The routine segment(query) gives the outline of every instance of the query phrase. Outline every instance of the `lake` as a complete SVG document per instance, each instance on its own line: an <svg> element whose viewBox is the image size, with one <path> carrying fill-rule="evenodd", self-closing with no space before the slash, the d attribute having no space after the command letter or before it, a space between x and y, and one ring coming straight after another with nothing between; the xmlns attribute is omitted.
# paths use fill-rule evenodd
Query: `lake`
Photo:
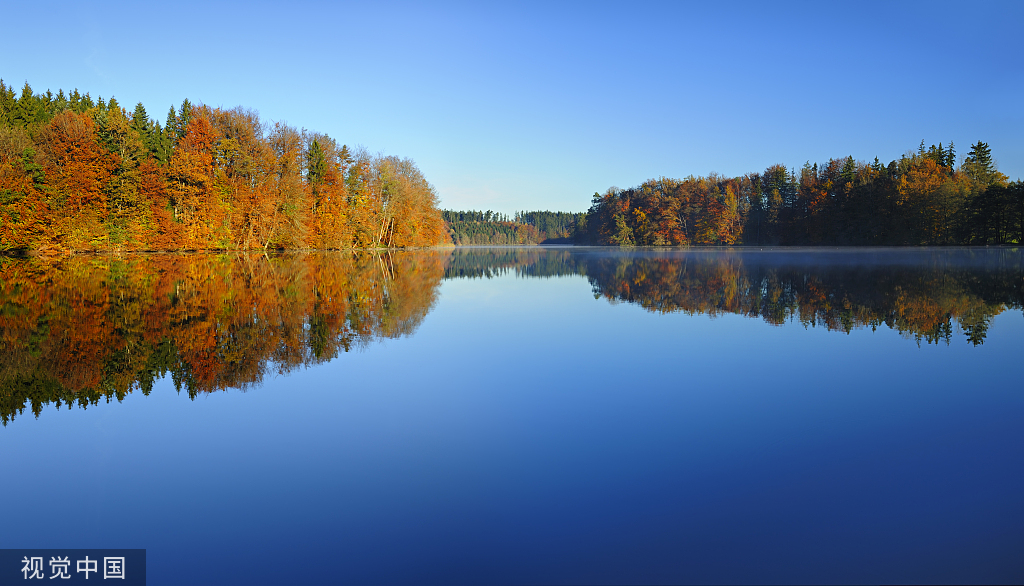
<svg viewBox="0 0 1024 586"><path fill-rule="evenodd" d="M146 548L150 584L318 583L426 584L1023 582L1024 578L1024 256L1021 249L678 249L534 248L453 248L386 253L202 254L0 258L0 456L5 472L0 498L6 504L0 544L3 548ZM21 578L20 567L0 571Z"/></svg>

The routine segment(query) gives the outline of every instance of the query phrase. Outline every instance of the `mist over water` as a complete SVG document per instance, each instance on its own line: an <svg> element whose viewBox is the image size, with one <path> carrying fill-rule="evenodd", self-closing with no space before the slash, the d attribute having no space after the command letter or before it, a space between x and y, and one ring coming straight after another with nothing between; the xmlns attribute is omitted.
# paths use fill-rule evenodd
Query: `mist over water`
<svg viewBox="0 0 1024 586"><path fill-rule="evenodd" d="M148 255L0 258L0 457L9 473L0 495L11 504L0 547L146 547L152 584L322 581L452 583L1020 582L1024 529L1024 397L1020 391L1024 337L1024 260L1020 249L743 249L469 248L383 253L301 253L282 255Z"/></svg>

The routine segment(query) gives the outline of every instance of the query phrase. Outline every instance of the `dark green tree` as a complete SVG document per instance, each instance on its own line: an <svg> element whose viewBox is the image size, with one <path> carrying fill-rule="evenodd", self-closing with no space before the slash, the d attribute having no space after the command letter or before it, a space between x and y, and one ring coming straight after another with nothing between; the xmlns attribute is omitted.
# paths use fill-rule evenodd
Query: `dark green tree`
<svg viewBox="0 0 1024 586"><path fill-rule="evenodd" d="M995 182L998 178L997 170L991 155L991 150L988 144L979 140L976 144L972 145L969 153L964 162L964 170L971 178L985 185L989 185Z"/></svg>
<svg viewBox="0 0 1024 586"><path fill-rule="evenodd" d="M313 208L316 209L320 202L319 193L328 169L326 155L318 140L314 139L310 145L307 155L307 179L313 195Z"/></svg>

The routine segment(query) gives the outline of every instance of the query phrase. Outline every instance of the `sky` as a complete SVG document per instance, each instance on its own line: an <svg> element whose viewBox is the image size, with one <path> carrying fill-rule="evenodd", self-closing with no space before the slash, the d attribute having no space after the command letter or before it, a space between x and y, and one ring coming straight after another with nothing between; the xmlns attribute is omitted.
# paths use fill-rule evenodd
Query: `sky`
<svg viewBox="0 0 1024 586"><path fill-rule="evenodd" d="M0 52L0 78L19 89L27 80L36 92L76 89L106 98L113 96L129 110L139 101L162 124L170 107L186 99L215 107L256 109L265 120L326 133L341 143L414 160L437 190L442 208L461 209L585 211L595 191L635 186L650 178L757 172L777 162L790 167L851 155L857 160L892 160L921 144L954 143L961 158L978 139L988 143L1001 170L1013 179L1024 178L1024 54L1020 40L1024 2L770 2L631 2L457 3L321 2L81 3L36 1L4 6L4 51Z"/></svg>

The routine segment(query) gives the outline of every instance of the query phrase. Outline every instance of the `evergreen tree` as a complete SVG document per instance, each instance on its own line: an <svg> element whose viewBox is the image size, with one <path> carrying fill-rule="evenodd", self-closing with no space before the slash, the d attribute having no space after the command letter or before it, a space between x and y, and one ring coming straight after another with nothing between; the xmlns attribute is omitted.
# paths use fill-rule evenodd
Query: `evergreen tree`
<svg viewBox="0 0 1024 586"><path fill-rule="evenodd" d="M87 92L82 97L79 104L79 108L78 112L83 113L92 108L96 105L93 101L89 93Z"/></svg>
<svg viewBox="0 0 1024 586"><path fill-rule="evenodd" d="M998 173L993 162L989 145L979 140L976 144L972 145L969 153L964 162L964 168L969 177L985 185L989 185L995 182L998 177Z"/></svg>
<svg viewBox="0 0 1024 586"><path fill-rule="evenodd" d="M134 109L131 120L131 127L138 135L144 148L144 153L140 153L139 159L142 160L151 156L160 159L160 154L161 138L158 126L155 126L148 116L143 104L139 102Z"/></svg>
<svg viewBox="0 0 1024 586"><path fill-rule="evenodd" d="M185 99L180 107L177 119L177 125L176 129L177 133L176 140L182 139L193 116L193 109L192 105L188 99Z"/></svg>
<svg viewBox="0 0 1024 586"><path fill-rule="evenodd" d="M169 110L165 124L165 132L172 134L172 137L177 130L177 117L175 109L172 105Z"/></svg>
<svg viewBox="0 0 1024 586"><path fill-rule="evenodd" d="M13 115L16 104L15 94L13 88L5 85L2 79L0 79L0 125L7 126L13 123Z"/></svg>
<svg viewBox="0 0 1024 586"><path fill-rule="evenodd" d="M53 115L55 115L69 108L69 104L67 99L62 89L58 93L58 94L54 102Z"/></svg>
<svg viewBox="0 0 1024 586"><path fill-rule="evenodd" d="M16 104L12 122L23 127L27 127L36 121L37 107L37 99L32 92L30 85L26 82L23 87L21 95Z"/></svg>
<svg viewBox="0 0 1024 586"><path fill-rule="evenodd" d="M633 236L633 232L626 222L622 214L616 214L614 219L615 221L615 233L612 239L614 243L620 246L634 246Z"/></svg>
<svg viewBox="0 0 1024 586"><path fill-rule="evenodd" d="M327 173L327 160L323 149L315 138L310 145L307 155L307 180L313 195L313 208L316 209L320 202L319 192L321 186Z"/></svg>
<svg viewBox="0 0 1024 586"><path fill-rule="evenodd" d="M143 105L140 101L136 106L132 114L131 127L142 136L149 132L150 128L150 120Z"/></svg>

